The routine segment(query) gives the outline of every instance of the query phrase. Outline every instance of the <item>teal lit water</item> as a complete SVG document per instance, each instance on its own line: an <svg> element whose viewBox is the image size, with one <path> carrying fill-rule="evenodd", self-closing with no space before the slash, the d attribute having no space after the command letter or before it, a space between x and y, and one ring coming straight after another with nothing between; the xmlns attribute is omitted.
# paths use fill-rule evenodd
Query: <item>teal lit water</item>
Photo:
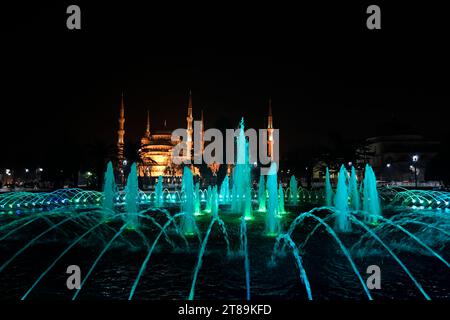
<svg viewBox="0 0 450 320"><path fill-rule="evenodd" d="M142 234L125 228L99 260L76 299L128 299L132 286L157 235L162 234L134 291L133 299L188 299L192 287L194 271L198 265L201 243L205 245L195 284L195 299L291 299L308 300L308 294L300 277L296 257L288 247L276 254L276 265L270 264L277 237L265 236L266 223L264 214L254 211L254 220L247 220L243 228L242 214L229 212L222 205L219 214L224 224L212 223L214 217L209 214L194 217L202 236L199 240L195 235L183 239L173 225L166 229L167 234L161 233L161 229L169 219L164 212L153 209L141 209L142 216L153 217L156 223L147 218L139 218ZM0 241L0 257L2 264L31 240L49 228L49 219L55 225L70 217L74 217L74 221L68 221L48 232L27 248L0 272L0 290L3 299L20 299L49 266L79 237L100 222L101 227L77 242L45 275L26 298L71 299L74 294L65 288L65 269L68 264L77 264L87 273L109 241L114 237L124 224L120 218L104 224L97 206L51 212ZM322 227L316 228L317 220L306 217L292 232L291 237L298 247L298 253L309 282L312 300L358 299L367 301L367 295L340 244ZM382 273L382 290L371 291L372 299L424 299L423 295L402 267L374 238L358 229L355 223L351 233L335 233L350 255L362 277L366 277L365 268L371 264L381 265ZM381 224L370 227L396 255L431 299L450 299L449 267L425 248L396 228ZM441 210L393 209L385 209L386 217L413 233L445 260L449 257L442 245L450 240L450 222ZM288 212L280 221L281 229L286 232L299 213L309 211L311 207L287 207ZM333 227L333 214L326 209L317 209L310 213ZM21 219L33 218L24 211L21 216L0 215L1 226L5 226ZM175 206L167 212L170 216L178 214ZM203 241L211 224L207 242Z"/></svg>

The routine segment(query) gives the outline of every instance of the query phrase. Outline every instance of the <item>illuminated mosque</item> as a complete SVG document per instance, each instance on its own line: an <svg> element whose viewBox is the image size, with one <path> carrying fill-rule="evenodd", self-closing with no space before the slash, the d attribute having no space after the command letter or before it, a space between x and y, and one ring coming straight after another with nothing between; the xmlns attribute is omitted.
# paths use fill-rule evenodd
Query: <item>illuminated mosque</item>
<svg viewBox="0 0 450 320"><path fill-rule="evenodd" d="M139 157L137 164L137 168L139 177L147 177L154 178L160 176L167 179L174 177L181 178L183 171L183 167L172 162L172 153L173 149L181 140L176 140L172 141L172 131L165 129L152 132L150 124L150 113L147 111L146 129L144 135L140 140L140 147L138 151ZM194 120L193 113L192 95L190 91L189 96L186 121L187 137L186 145L187 153L183 156L190 160L203 154L204 146L204 131L203 110L201 114L200 127L200 155L194 154L193 141L194 132L193 127ZM123 177L123 167L127 164L124 154L125 116L125 109L124 100L122 94L120 109L119 123L117 145L117 169ZM269 99L269 110L267 127L268 135L268 155L271 156L273 149L273 128L271 103ZM208 165L214 176L219 168L219 164ZM200 175L199 167L191 165L191 169L194 175ZM228 175L231 170L231 166L228 166Z"/></svg>

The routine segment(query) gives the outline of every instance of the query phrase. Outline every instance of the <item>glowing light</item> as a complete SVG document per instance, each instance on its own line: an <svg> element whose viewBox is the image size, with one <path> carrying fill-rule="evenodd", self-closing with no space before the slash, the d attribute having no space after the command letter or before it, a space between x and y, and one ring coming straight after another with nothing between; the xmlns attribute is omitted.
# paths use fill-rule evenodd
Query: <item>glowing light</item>
<svg viewBox="0 0 450 320"><path fill-rule="evenodd" d="M273 232L269 232L265 234L267 237L276 237L280 234Z"/></svg>

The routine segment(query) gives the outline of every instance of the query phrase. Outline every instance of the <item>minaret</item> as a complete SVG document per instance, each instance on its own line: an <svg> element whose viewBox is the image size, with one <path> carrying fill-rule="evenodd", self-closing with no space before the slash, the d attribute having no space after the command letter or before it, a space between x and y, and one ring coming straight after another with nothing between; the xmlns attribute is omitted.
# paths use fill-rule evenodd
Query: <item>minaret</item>
<svg viewBox="0 0 450 320"><path fill-rule="evenodd" d="M193 122L192 101L192 93L190 90L189 95L188 109L187 120L187 153L186 158L190 159L192 155L193 135Z"/></svg>
<svg viewBox="0 0 450 320"><path fill-rule="evenodd" d="M118 167L120 171L122 168L124 157L124 133L125 135L124 124L125 120L124 113L124 102L123 93L122 91L121 101L119 123L119 128L117 132L118 136L117 146L118 154Z"/></svg>
<svg viewBox="0 0 450 320"><path fill-rule="evenodd" d="M195 159L202 159L202 157L204 150L204 127L203 114L203 110L201 110L201 121L200 119L199 124L198 126L198 122L195 122L194 128L199 132L195 131L195 136L194 140L197 139L197 135L199 135L199 141L201 142L197 146L195 142L194 145L194 155ZM198 140L194 141L197 142L197 141Z"/></svg>
<svg viewBox="0 0 450 320"><path fill-rule="evenodd" d="M147 110L147 122L145 136L146 138L150 139L150 121L149 110Z"/></svg>
<svg viewBox="0 0 450 320"><path fill-rule="evenodd" d="M201 127L200 132L201 136L199 137L201 138L200 143L200 155L203 155L204 149L204 123L203 110L201 110Z"/></svg>
<svg viewBox="0 0 450 320"><path fill-rule="evenodd" d="M273 161L273 142L274 144L273 137L273 121L272 114L271 97L269 100L268 123L267 131L268 135L268 142L267 140L268 146L268 155Z"/></svg>

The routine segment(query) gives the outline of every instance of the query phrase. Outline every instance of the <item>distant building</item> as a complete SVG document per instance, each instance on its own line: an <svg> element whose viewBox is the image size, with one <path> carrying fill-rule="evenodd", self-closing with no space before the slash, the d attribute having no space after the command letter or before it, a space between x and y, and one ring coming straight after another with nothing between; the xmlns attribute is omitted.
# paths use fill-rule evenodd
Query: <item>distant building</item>
<svg viewBox="0 0 450 320"><path fill-rule="evenodd" d="M437 155L440 142L426 139L420 135L392 135L390 136L379 136L366 139L365 147L359 149L360 162L365 163L369 163L373 168L377 176L378 180L389 182L397 182L406 184L415 182L415 174L417 174L417 182L424 182L426 178L426 174L427 166L431 159Z"/></svg>

